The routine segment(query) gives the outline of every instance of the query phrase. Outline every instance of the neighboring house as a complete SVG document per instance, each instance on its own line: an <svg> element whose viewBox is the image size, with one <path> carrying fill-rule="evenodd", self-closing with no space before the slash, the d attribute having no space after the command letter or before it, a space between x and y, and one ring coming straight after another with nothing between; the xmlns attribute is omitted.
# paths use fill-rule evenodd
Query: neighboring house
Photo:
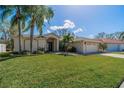
<svg viewBox="0 0 124 93"><path fill-rule="evenodd" d="M2 41L0 41L0 54L2 52L6 52L6 44Z"/></svg>
<svg viewBox="0 0 124 93"><path fill-rule="evenodd" d="M41 50L41 48L45 50L46 51L59 51L59 37L52 33L46 35L39 37L41 36L34 36L33 41L33 46L32 47L33 51L37 51L40 47ZM30 51L30 37L28 36L22 36L21 39L22 51L27 50L25 51ZM14 39L14 51L19 51L19 47L18 36L15 36Z"/></svg>
<svg viewBox="0 0 124 93"><path fill-rule="evenodd" d="M72 46L76 48L77 53L85 54L92 53L98 53L99 51L99 43L106 43L107 45L107 51L109 52L116 51L120 51L124 50L124 41L111 39L102 39L96 40L98 39L81 38L77 37L79 38L75 38L73 42L74 43L70 43L70 46ZM61 39L59 37L52 33L45 35L41 37L38 37L34 36L33 41L33 51L37 51L40 48L44 48L45 51L59 51L59 43ZM30 51L30 40L29 36L22 36L21 39L22 50L25 50ZM18 36L17 36L15 37L14 38L14 51L19 51Z"/></svg>

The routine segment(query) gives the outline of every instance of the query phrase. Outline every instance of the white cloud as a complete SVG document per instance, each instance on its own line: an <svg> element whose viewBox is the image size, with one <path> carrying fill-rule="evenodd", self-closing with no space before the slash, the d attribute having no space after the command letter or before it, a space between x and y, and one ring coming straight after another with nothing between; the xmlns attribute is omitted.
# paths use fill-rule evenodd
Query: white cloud
<svg viewBox="0 0 124 93"><path fill-rule="evenodd" d="M65 20L64 22L64 26L62 27L66 28L70 28L73 29L75 26L74 22L73 22L69 20Z"/></svg>
<svg viewBox="0 0 124 93"><path fill-rule="evenodd" d="M73 22L69 20L64 20L64 22L63 26L52 26L51 25L50 30L55 30L68 29L73 29L75 26L74 22Z"/></svg>
<svg viewBox="0 0 124 93"><path fill-rule="evenodd" d="M57 30L58 28L58 26L50 26L50 29L53 30Z"/></svg>
<svg viewBox="0 0 124 93"><path fill-rule="evenodd" d="M78 28L78 29L74 31L74 34L83 32L83 29L82 28Z"/></svg>

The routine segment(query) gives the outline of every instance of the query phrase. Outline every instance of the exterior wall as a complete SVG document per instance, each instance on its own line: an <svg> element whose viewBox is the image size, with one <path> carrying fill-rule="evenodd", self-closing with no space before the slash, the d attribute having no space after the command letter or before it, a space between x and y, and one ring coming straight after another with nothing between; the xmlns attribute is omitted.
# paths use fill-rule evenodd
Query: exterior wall
<svg viewBox="0 0 124 93"><path fill-rule="evenodd" d="M120 44L120 51L124 51L124 44Z"/></svg>
<svg viewBox="0 0 124 93"><path fill-rule="evenodd" d="M72 46L76 48L77 53L79 53L83 54L84 53L83 48L83 43L81 42L74 42L69 45Z"/></svg>
<svg viewBox="0 0 124 93"><path fill-rule="evenodd" d="M33 40L32 45L32 51L37 51L38 48L37 44L37 40Z"/></svg>
<svg viewBox="0 0 124 93"><path fill-rule="evenodd" d="M25 40L24 43L24 50L29 51L30 51L30 40Z"/></svg>
<svg viewBox="0 0 124 93"><path fill-rule="evenodd" d="M107 44L107 51L109 52L120 51L120 45L122 44Z"/></svg>
<svg viewBox="0 0 124 93"><path fill-rule="evenodd" d="M0 54L2 52L6 52L6 44L0 44Z"/></svg>
<svg viewBox="0 0 124 93"><path fill-rule="evenodd" d="M40 48L45 48L46 47L46 43L44 39L41 39L37 40L33 40L32 46L32 50L35 51L37 51L39 47ZM31 51L30 50L30 40L28 39L29 40L24 40L24 49L23 50Z"/></svg>
<svg viewBox="0 0 124 93"><path fill-rule="evenodd" d="M18 38L14 38L14 51L19 51L19 45Z"/></svg>
<svg viewBox="0 0 124 93"><path fill-rule="evenodd" d="M18 52L19 50L19 42L17 41L19 41L17 37L15 38L14 39L14 51ZM21 47L23 51L24 49L24 47L23 42L24 42L21 38Z"/></svg>
<svg viewBox="0 0 124 93"><path fill-rule="evenodd" d="M44 39L39 39L38 42L38 48L45 48L43 49L47 50L46 40Z"/></svg>
<svg viewBox="0 0 124 93"><path fill-rule="evenodd" d="M54 45L54 51L59 51L59 38L53 35L49 35L49 36L46 37L48 38L35 38L33 41L32 49L33 51L37 51L38 48L45 48L45 51L49 50L48 49L47 43L47 39L51 38L55 38ZM21 43L22 52L24 50L30 51L30 40L28 38L24 39L26 38L22 38ZM19 51L19 46L18 37L15 37L14 40L14 51L17 52Z"/></svg>

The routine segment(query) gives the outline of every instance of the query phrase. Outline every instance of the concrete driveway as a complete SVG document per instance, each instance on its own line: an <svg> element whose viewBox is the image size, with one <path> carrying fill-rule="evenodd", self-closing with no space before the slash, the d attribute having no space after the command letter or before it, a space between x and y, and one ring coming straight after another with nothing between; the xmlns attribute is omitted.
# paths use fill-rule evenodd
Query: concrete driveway
<svg viewBox="0 0 124 93"><path fill-rule="evenodd" d="M107 56L118 58L124 58L124 55L122 54L116 54L108 53L104 53L100 55Z"/></svg>

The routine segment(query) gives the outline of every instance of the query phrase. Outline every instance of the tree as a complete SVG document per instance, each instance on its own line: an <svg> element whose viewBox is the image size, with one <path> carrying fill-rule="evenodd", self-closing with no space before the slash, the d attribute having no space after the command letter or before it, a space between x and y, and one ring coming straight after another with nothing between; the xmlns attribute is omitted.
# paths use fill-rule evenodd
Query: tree
<svg viewBox="0 0 124 93"><path fill-rule="evenodd" d="M14 41L13 37L17 34L18 26L16 25L12 27L9 29L9 35L8 33L9 40L8 41L7 48L11 50L12 52L14 48Z"/></svg>
<svg viewBox="0 0 124 93"><path fill-rule="evenodd" d="M21 53L21 29L22 31L21 26L21 22L24 20L23 24L25 21L25 16L20 12L26 9L25 8L24 6L18 6L20 5L14 6L7 6L3 5L5 6L0 6L0 10L2 10L0 14L1 16L0 17L2 20L3 22L3 20L8 18L9 20L10 18L11 27L15 25L18 25L18 29L19 43L19 53Z"/></svg>
<svg viewBox="0 0 124 93"><path fill-rule="evenodd" d="M124 40L124 32L122 32L119 37L119 39Z"/></svg>
<svg viewBox="0 0 124 93"><path fill-rule="evenodd" d="M69 43L72 42L73 42L74 38L69 32L68 34L63 36L63 40L62 40L64 44L64 49L66 53L69 46ZM65 55L66 55L66 54L65 53Z"/></svg>
<svg viewBox="0 0 124 93"><path fill-rule="evenodd" d="M124 35L123 34L124 32L116 32L108 34L107 34L103 32L99 33L98 32L98 36L97 34L96 37L98 39L102 38L113 39L122 39L122 38Z"/></svg>
<svg viewBox="0 0 124 93"><path fill-rule="evenodd" d="M0 20L0 33L2 34L1 38L3 38L4 42L7 43L7 39L9 38L9 31L10 25L8 21L1 22Z"/></svg>
<svg viewBox="0 0 124 93"><path fill-rule="evenodd" d="M99 43L98 48L99 46L100 51L101 49L103 53L107 48L107 44L103 43Z"/></svg>
<svg viewBox="0 0 124 93"><path fill-rule="evenodd" d="M40 6L28 6L27 13L29 16L29 18L28 23L29 23L27 27L26 26L26 30L29 30L30 28L30 53L34 52L32 50L33 39L34 29L36 27L40 33L41 36L42 34L42 27L44 24L44 20L48 20L49 23L49 20L53 17L54 13L52 9L50 7L46 6L42 6L44 5Z"/></svg>
<svg viewBox="0 0 124 93"><path fill-rule="evenodd" d="M96 38L100 39L101 38L105 38L106 37L106 33L105 32L101 32L100 34L99 32L97 36L96 34Z"/></svg>

